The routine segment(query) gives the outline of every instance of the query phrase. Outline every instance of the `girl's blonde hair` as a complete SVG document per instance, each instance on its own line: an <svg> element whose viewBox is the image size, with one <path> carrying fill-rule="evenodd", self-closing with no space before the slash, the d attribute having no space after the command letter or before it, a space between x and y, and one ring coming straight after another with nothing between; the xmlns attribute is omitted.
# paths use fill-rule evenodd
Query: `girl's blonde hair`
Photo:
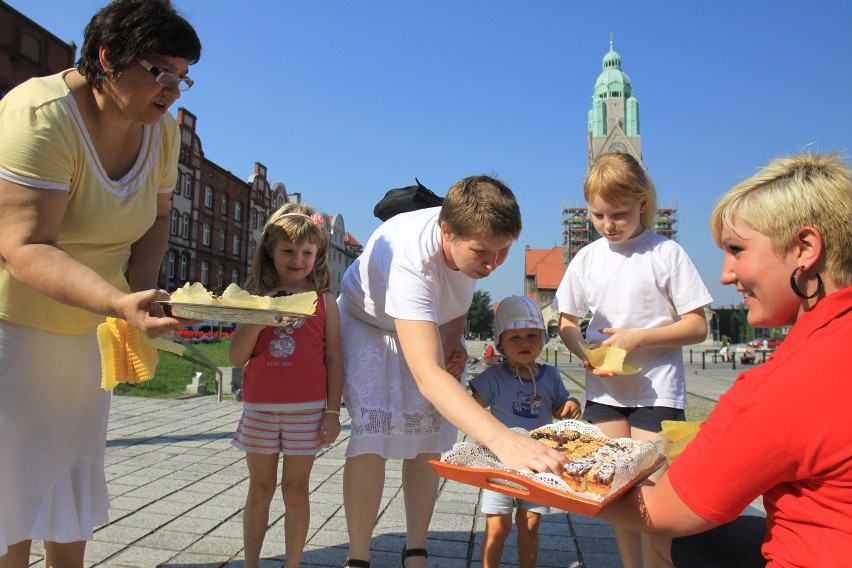
<svg viewBox="0 0 852 568"><path fill-rule="evenodd" d="M583 185L584 198L588 204L592 198L597 197L609 204L624 198L630 198L646 201L646 209L641 213L640 222L644 228L654 230L656 217L657 203L657 196L655 186L640 163L631 154L621 153L608 153L600 156L596 159L589 170Z"/></svg>
<svg viewBox="0 0 852 568"><path fill-rule="evenodd" d="M721 237L723 229L734 232L734 222L739 221L768 237L776 254L782 255L794 241L799 230L806 226L814 227L820 234L824 243L825 274L844 286L852 285L852 231L849 224L852 219L852 171L839 154L806 153L775 159L755 175L730 189L717 204L710 218L710 229L717 245L722 246Z"/></svg>
<svg viewBox="0 0 852 568"><path fill-rule="evenodd" d="M308 284L318 293L324 293L330 291L331 273L328 261L328 250L329 236L326 227L326 218L308 205L299 203L285 205L272 214L265 226L253 258L252 269L246 288L253 294L264 295L279 286L279 276L274 265L273 252L280 239L296 244L309 243L317 245L317 253L313 269L307 277Z"/></svg>

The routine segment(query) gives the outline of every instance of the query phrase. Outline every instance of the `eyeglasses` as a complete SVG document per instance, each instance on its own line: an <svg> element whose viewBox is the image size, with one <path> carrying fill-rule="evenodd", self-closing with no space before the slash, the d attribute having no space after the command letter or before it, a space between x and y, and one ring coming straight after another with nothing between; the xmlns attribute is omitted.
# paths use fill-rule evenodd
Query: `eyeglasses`
<svg viewBox="0 0 852 568"><path fill-rule="evenodd" d="M182 77L173 73L163 71L143 59L138 61L144 67L154 76L157 83L164 87L171 88L177 86L180 91L187 91L193 86L194 81L188 77L184 76Z"/></svg>

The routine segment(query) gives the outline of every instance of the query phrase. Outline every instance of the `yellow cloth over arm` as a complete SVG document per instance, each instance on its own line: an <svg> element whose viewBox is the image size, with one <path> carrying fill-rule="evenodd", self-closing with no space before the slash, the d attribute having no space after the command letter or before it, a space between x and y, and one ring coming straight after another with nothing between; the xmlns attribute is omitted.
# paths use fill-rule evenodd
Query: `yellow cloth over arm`
<svg viewBox="0 0 852 568"><path fill-rule="evenodd" d="M157 348L149 343L139 329L129 324L124 320L113 318L107 318L106 322L98 326L97 334L102 363L102 378L101 387L105 390L110 390L120 383L139 383L152 379L159 360Z"/></svg>

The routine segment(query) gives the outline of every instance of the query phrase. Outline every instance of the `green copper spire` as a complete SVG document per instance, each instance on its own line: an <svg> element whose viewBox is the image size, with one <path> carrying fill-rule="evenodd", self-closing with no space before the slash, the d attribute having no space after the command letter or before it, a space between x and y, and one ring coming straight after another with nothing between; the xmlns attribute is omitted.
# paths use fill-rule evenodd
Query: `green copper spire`
<svg viewBox="0 0 852 568"><path fill-rule="evenodd" d="M637 157L641 156L639 148L639 108L638 101L633 95L632 83L627 74L622 71L622 58L614 49L611 33L609 50L604 56L602 62L602 71L594 84L592 107L588 113L588 131L591 136L591 155L597 156L600 151L607 149L619 151L625 151L629 144L633 146Z"/></svg>
<svg viewBox="0 0 852 568"><path fill-rule="evenodd" d="M610 50L604 57L602 61L602 72L599 76L595 84L593 96L596 98L608 98L612 97L629 98L632 96L632 86L629 77L621 69L621 57L613 48L613 41L611 36L610 43Z"/></svg>

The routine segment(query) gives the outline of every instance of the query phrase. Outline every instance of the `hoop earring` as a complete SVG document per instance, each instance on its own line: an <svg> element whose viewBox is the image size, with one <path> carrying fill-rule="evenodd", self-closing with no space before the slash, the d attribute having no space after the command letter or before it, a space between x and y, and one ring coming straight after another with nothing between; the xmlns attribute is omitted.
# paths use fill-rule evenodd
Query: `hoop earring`
<svg viewBox="0 0 852 568"><path fill-rule="evenodd" d="M794 293L799 297L803 299L814 299L818 294L824 290L824 285L819 273L816 273L817 283L817 288L813 294L807 295L799 288L796 280L797 272L804 269L804 267L796 267L791 275L790 281L790 285Z"/></svg>

